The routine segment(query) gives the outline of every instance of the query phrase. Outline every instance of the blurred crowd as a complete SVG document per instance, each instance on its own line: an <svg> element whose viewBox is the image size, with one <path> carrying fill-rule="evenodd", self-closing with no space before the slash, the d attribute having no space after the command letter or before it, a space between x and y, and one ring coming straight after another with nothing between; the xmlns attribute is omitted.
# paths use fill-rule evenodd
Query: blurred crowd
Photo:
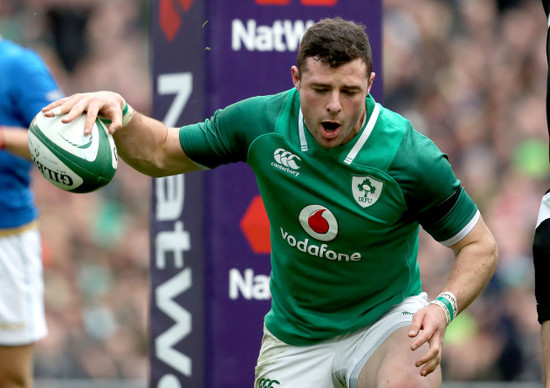
<svg viewBox="0 0 550 388"><path fill-rule="evenodd" d="M443 368L444 377L449 380L540 380L540 326L537 321L534 291L531 245L541 197L549 187L548 142L545 107L547 65L546 60L546 38L547 20L540 0L507 1L481 0L432 1L384 0L384 100L386 105L411 119L416 129L429 135L449 157L457 174L470 194L479 205L486 222L494 233L499 247L500 261L496 275L481 296L449 326L444 347ZM423 238L419 260L423 274L423 283L430 295L437 295L453 262L446 250L429 238Z"/></svg>
<svg viewBox="0 0 550 388"><path fill-rule="evenodd" d="M148 335L147 331L149 287L149 234L148 227L151 180L121 162L113 181L100 191L84 195L70 194L54 187L35 171L33 183L40 212L40 227L43 240L44 262L45 298L49 335L36 345L35 370L37 378L147 379L148 373ZM141 112L149 113L151 104L148 46L148 3L144 1L124 0L2 0L0 15L0 35L36 50L44 59L66 95L84 91L113 90L123 94L129 103Z"/></svg>
<svg viewBox="0 0 550 388"><path fill-rule="evenodd" d="M535 307L531 245L541 195L550 187L545 107L547 63L545 54L547 21L540 0L383 0L383 64L373 64L376 72L383 65L384 105L410 118L416 129L428 135L448 154L455 171L480 208L499 245L500 261L497 273L481 296L448 327L444 349L443 372L446 380L536 381L541 379L540 332ZM49 336L37 344L35 366L37 378L107 378L146 379L148 374L147 310L149 294L149 251L148 218L151 181L121 163L113 182L101 191L83 196L58 191L38 175L33 182L41 212L41 229L44 242L45 291ZM105 89L120 92L137 110L149 114L151 103L148 46L149 2L145 0L2 0L0 34L39 51L66 94ZM437 295L453 262L449 252L422 232L420 262L424 286L431 296Z"/></svg>

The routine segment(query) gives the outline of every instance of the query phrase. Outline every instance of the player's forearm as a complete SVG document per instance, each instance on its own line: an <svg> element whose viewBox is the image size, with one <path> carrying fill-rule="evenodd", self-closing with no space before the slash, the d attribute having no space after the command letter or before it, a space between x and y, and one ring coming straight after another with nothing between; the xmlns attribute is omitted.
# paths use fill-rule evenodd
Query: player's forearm
<svg viewBox="0 0 550 388"><path fill-rule="evenodd" d="M173 175L196 170L197 168L185 155L179 143L179 138L177 129L173 128L167 128L164 124L159 121L136 112L131 121L125 126L115 132L114 137L116 143L119 156L127 163L141 173L154 177Z"/></svg>
<svg viewBox="0 0 550 388"><path fill-rule="evenodd" d="M543 368L543 379L545 387L550 387L550 320L546 320L548 321L543 322L541 331L542 343Z"/></svg>
<svg viewBox="0 0 550 388"><path fill-rule="evenodd" d="M114 137L117 147L117 151L120 157L133 168L147 175L154 176L159 176L161 168L162 162L157 160L157 152L161 147L167 135L167 128L161 123L153 119L146 117L136 112L128 125L118 130L114 133Z"/></svg>
<svg viewBox="0 0 550 388"><path fill-rule="evenodd" d="M456 257L448 280L443 290L453 292L457 298L458 312L463 310L477 297L486 286L496 270L498 258L498 252L496 243L493 236L484 223L481 218L468 237L467 243L461 244L455 250Z"/></svg>
<svg viewBox="0 0 550 388"><path fill-rule="evenodd" d="M5 149L19 156L30 160L30 154L28 144L28 133L27 129L23 128L13 127L8 128L0 125L0 147Z"/></svg>

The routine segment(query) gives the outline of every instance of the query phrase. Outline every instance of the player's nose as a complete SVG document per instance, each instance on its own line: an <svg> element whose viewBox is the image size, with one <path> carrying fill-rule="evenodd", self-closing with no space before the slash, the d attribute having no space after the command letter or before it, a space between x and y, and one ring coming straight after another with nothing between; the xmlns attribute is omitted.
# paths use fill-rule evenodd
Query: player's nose
<svg viewBox="0 0 550 388"><path fill-rule="evenodd" d="M336 113L340 111L341 109L340 92L336 90L335 90L330 93L326 106L327 111L331 112L332 113Z"/></svg>

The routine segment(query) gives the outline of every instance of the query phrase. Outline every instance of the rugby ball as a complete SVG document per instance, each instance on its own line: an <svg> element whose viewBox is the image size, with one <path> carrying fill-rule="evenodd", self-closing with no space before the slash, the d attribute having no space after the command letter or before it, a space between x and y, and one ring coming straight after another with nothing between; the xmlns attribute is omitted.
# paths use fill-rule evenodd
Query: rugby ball
<svg viewBox="0 0 550 388"><path fill-rule="evenodd" d="M61 122L62 116L47 117L41 112L34 117L29 128L28 140L31 158L40 173L52 184L66 191L77 193L86 193L94 191L104 186L110 182L115 174L117 168L118 158L115 143L104 122L97 118L90 134L85 136L84 131L86 117L84 113L69 123Z"/></svg>

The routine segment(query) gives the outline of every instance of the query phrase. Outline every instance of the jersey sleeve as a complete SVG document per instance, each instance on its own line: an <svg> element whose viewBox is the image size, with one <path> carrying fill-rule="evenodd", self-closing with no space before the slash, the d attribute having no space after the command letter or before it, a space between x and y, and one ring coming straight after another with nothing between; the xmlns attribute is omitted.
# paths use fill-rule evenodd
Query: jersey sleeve
<svg viewBox="0 0 550 388"><path fill-rule="evenodd" d="M406 132L399 152L401 156L396 167L402 171L400 179L409 212L429 234L442 244L449 246L459 241L472 229L479 216L478 208L464 189L454 173L447 157L429 138L417 132L410 126Z"/></svg>
<svg viewBox="0 0 550 388"><path fill-rule="evenodd" d="M55 100L64 97L56 82L45 64L36 53L28 50L24 50L18 55L13 57L13 60L10 66L12 70L10 80L12 83L10 98L12 104L21 115L24 122L29 126L34 116L44 107Z"/></svg>
<svg viewBox="0 0 550 388"><path fill-rule="evenodd" d="M246 162L249 146L257 137L274 130L279 113L288 93L284 92L276 95L255 97L238 102L215 112L211 118L199 123L181 127L179 134L181 146L188 157L196 163L209 168L213 168L223 164L239 162Z"/></svg>

